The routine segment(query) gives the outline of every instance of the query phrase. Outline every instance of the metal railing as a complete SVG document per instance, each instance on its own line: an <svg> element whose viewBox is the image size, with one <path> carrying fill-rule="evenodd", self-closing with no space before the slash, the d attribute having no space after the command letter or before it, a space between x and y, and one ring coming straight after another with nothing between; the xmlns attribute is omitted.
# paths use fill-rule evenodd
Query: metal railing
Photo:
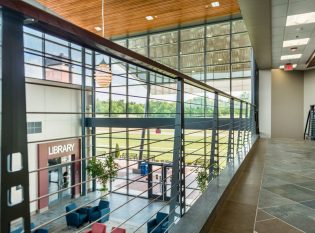
<svg viewBox="0 0 315 233"><path fill-rule="evenodd" d="M147 224L160 211L168 213L166 230L172 228L194 203L202 193L198 184L198 175L203 169L207 169L207 184L217 177L220 173L234 158L245 156L256 136L255 121L255 106L212 87L91 33L21 2L2 1L2 31L5 31L2 47L2 54L15 52L18 57L24 57L23 61L16 61L4 56L2 62L3 74L14 72L15 67L3 65L10 61L16 64L26 80L19 79L19 90L26 89L26 96L13 99L12 95L4 96L13 111L3 108L2 115L7 114L8 118L2 119L2 125L8 123L15 112L24 103L25 110L16 121L14 126L8 124L7 130L20 131L24 126L24 139L18 138L13 134L2 140L2 144L18 141L24 147L28 146L28 152L17 154L21 150L13 146L2 152L2 163L1 180L8 177L7 187L1 186L1 232L9 232L13 229L23 227L26 232L30 231L31 222L35 224L35 229L48 228L50 232L64 230L83 232L104 217L110 216L107 226L127 228L127 232L147 232ZM110 202L110 212L91 221L76 229L66 227L66 216L82 208L97 204L99 200L105 198ZM109 192L105 194L97 192L102 176L91 175L86 171L93 158L101 162L112 155L119 168L113 169L117 176L108 178ZM26 141L26 122L41 122L42 127L39 133L29 134ZM100 87L96 80L96 74L111 74L112 80L108 87ZM67 141L73 143L73 151L62 151L56 154L49 152L51 146L66 145ZM65 212L65 206L73 202L78 206L69 212ZM99 68L99 63L104 60L110 69L105 71ZM13 209L18 209L22 202L24 208L13 214ZM144 165L148 167L148 171L139 172ZM3 75L3 83L9 82L7 76ZM7 85L8 91L14 92L13 86ZM163 221L150 230L161 227ZM15 40L9 40L14 34Z"/></svg>

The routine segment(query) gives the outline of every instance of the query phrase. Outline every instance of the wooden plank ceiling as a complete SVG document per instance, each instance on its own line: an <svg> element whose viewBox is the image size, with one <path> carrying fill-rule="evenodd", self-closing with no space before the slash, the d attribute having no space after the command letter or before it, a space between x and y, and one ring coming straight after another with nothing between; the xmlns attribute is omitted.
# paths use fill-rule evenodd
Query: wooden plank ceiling
<svg viewBox="0 0 315 233"><path fill-rule="evenodd" d="M238 0L105 0L105 5L104 9L105 15L105 37L110 38L144 32L153 29L167 28L181 24L185 24L191 22L200 22L208 19L238 14L240 11ZM102 16L101 12L102 6L102 0L37 0L38 2L52 10L65 19L73 23L90 31L101 35L103 33L95 31L95 27L102 27ZM215 8L210 5L214 1L220 1L220 6ZM145 17L150 15L155 19L149 22Z"/></svg>

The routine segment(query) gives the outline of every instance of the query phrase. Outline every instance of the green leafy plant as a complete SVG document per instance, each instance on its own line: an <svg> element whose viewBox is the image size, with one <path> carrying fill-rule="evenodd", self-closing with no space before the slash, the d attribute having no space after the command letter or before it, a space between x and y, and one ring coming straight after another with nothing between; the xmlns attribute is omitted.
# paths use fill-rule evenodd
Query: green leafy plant
<svg viewBox="0 0 315 233"><path fill-rule="evenodd" d="M119 158L120 154L119 145L117 144L114 152L106 156L100 156L99 159L95 157L92 158L89 162L87 169L88 174L97 179L102 185L102 189L99 190L104 192L108 191L108 189L107 184L110 179L110 181L114 180L117 175L118 164L115 161L116 158Z"/></svg>
<svg viewBox="0 0 315 233"><path fill-rule="evenodd" d="M210 163L205 161L204 162L198 170L197 174L197 178L196 178L199 189L200 187L201 192L204 192L206 189L208 185L210 173ZM213 177L216 177L218 174L218 165L216 161L213 165L213 173L212 171Z"/></svg>

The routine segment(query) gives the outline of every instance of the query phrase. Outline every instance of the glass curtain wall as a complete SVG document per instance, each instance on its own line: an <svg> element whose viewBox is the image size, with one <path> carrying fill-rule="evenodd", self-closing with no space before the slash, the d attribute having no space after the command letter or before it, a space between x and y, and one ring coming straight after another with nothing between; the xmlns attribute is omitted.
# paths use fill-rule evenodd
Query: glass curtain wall
<svg viewBox="0 0 315 233"><path fill-rule="evenodd" d="M121 45L170 67L178 70L187 75L204 82L218 89L233 95L247 101L251 101L251 92L252 62L252 50L247 30L243 20L238 19L236 20L208 24L182 29L177 29L165 32L148 34L140 36L115 40L115 42Z"/></svg>

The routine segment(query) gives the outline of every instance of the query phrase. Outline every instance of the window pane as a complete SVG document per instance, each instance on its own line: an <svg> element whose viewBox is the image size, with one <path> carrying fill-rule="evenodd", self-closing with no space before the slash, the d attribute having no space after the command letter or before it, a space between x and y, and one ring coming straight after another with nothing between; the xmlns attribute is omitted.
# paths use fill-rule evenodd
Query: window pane
<svg viewBox="0 0 315 233"><path fill-rule="evenodd" d="M249 47L247 48L233 49L232 52L232 63L239 62L243 62L250 61L251 55L251 48Z"/></svg>
<svg viewBox="0 0 315 233"><path fill-rule="evenodd" d="M152 47L150 47L150 57L153 58L159 58L167 56L176 56L177 54L177 44L168 44L166 45L160 45Z"/></svg>
<svg viewBox="0 0 315 233"><path fill-rule="evenodd" d="M197 39L202 38L204 38L204 27L200 27L198 28L193 28L189 29L181 30L181 41Z"/></svg>
<svg viewBox="0 0 315 233"><path fill-rule="evenodd" d="M232 76L233 78L240 77L251 77L251 63L249 62L247 63L242 63L236 64L232 64Z"/></svg>
<svg viewBox="0 0 315 233"><path fill-rule="evenodd" d="M232 37L232 46L233 48L242 47L250 46L250 39L248 33L246 32L247 33L233 34Z"/></svg>
<svg viewBox="0 0 315 233"><path fill-rule="evenodd" d="M202 53L198 54L184 55L181 56L181 68L191 67L198 66L203 66L204 64L204 54Z"/></svg>
<svg viewBox="0 0 315 233"><path fill-rule="evenodd" d="M220 65L218 66L208 66L207 69L207 80L212 79L225 79L230 77L230 66L228 65Z"/></svg>
<svg viewBox="0 0 315 233"><path fill-rule="evenodd" d="M232 33L243 32L247 31L246 27L243 20L236 20L238 21L233 21L232 24Z"/></svg>
<svg viewBox="0 0 315 233"><path fill-rule="evenodd" d="M195 40L191 41L181 42L181 54L185 54L194 53L203 52L204 50L204 40L202 39L200 40Z"/></svg>
<svg viewBox="0 0 315 233"><path fill-rule="evenodd" d="M229 50L225 50L223 51L207 52L207 65L211 65L220 64L230 63L230 55Z"/></svg>
<svg viewBox="0 0 315 233"><path fill-rule="evenodd" d="M230 45L230 36L219 36L217 37L207 38L207 49L208 51L215 50L225 49L229 49Z"/></svg>
<svg viewBox="0 0 315 233"><path fill-rule="evenodd" d="M225 35L230 33L230 23L228 22L224 23L215 24L207 26L207 37L211 37L221 35Z"/></svg>
<svg viewBox="0 0 315 233"><path fill-rule="evenodd" d="M155 34L150 36L150 46L155 45L168 44L177 43L178 39L178 32L176 31L172 32L169 32L165 33Z"/></svg>

